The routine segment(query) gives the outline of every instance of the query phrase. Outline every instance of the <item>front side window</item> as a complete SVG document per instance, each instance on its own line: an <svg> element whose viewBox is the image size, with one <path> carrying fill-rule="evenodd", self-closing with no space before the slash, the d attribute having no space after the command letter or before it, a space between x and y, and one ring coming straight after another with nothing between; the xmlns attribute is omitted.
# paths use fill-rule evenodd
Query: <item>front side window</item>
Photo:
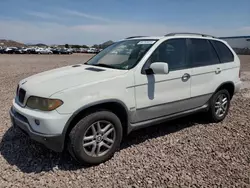
<svg viewBox="0 0 250 188"><path fill-rule="evenodd" d="M141 40L135 39L137 40L128 40L122 41L115 43L108 47L103 50L87 62L84 64L96 66L107 67L117 69L127 70L132 68L137 65L137 64L145 54L152 46L156 41L157 40Z"/></svg>
<svg viewBox="0 0 250 188"><path fill-rule="evenodd" d="M213 47L208 40L204 39L188 39L189 56L188 60L192 65L192 67L208 66L210 65L219 64L220 62L216 53L216 52Z"/></svg>
<svg viewBox="0 0 250 188"><path fill-rule="evenodd" d="M186 60L186 54L187 50L186 45L186 39L182 38L178 38L180 39L171 39L166 41L159 45L159 47L153 52L151 56L146 63L144 70L148 68L149 68L150 64L156 62L163 62L168 63L169 69L169 71L171 71L183 69L188 68L188 66Z"/></svg>
<svg viewBox="0 0 250 188"><path fill-rule="evenodd" d="M221 63L231 62L234 61L234 56L229 48L223 43L222 42L213 40L212 42L215 47L216 50L219 56Z"/></svg>

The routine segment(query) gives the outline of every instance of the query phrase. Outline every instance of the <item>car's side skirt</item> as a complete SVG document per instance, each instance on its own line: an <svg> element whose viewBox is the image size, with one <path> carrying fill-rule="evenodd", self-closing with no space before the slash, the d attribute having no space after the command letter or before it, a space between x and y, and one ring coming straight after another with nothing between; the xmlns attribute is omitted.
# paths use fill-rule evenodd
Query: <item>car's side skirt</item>
<svg viewBox="0 0 250 188"><path fill-rule="evenodd" d="M129 124L128 133L134 130L141 129L139 128L144 128L153 125L158 124L171 120L186 116L192 114L203 111L207 111L209 107L209 105L207 104L203 105L203 106L188 110L176 113L169 115L156 118L140 122L136 123L131 123Z"/></svg>
<svg viewBox="0 0 250 188"><path fill-rule="evenodd" d="M208 102L212 95L213 94L205 94L207 95L203 95L189 98L172 102L155 105L138 109L134 112L134 115L130 118L130 122L133 124L146 121L152 119L178 113L179 112L183 112L191 109L195 109L202 106Z"/></svg>

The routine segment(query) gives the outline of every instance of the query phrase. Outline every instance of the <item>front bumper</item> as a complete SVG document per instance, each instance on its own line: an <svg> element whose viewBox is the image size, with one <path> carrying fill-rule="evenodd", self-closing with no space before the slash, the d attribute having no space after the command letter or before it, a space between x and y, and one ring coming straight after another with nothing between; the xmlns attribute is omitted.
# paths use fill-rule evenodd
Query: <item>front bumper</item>
<svg viewBox="0 0 250 188"><path fill-rule="evenodd" d="M25 133L32 139L44 145L48 148L54 151L58 152L62 152L64 147L64 138L63 134L55 135L51 135L39 133L35 132L30 125L28 119L24 116L19 113L12 107L9 113L10 113L11 120L14 127L18 127L20 129Z"/></svg>

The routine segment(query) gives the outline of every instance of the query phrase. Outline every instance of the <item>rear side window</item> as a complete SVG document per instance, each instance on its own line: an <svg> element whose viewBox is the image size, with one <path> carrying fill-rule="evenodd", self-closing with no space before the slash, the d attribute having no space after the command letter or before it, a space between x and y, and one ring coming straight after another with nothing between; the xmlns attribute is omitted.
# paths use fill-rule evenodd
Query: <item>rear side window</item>
<svg viewBox="0 0 250 188"><path fill-rule="evenodd" d="M215 50L209 41L205 39L188 39L188 43L189 55L188 59L189 61L192 65L192 67L208 66L210 65L219 64L220 62L217 55Z"/></svg>
<svg viewBox="0 0 250 188"><path fill-rule="evenodd" d="M216 40L212 41L213 44L219 56L221 63L231 62L234 61L234 56L229 48L223 43L219 41L214 41Z"/></svg>

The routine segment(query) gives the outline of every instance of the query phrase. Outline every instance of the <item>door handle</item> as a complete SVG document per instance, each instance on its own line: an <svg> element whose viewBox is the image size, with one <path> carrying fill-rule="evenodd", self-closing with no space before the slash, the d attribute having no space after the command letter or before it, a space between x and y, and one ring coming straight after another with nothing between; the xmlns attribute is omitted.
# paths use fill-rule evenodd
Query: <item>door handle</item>
<svg viewBox="0 0 250 188"><path fill-rule="evenodd" d="M188 81L191 76L189 75L191 74L185 73L182 77L182 81L184 82Z"/></svg>
<svg viewBox="0 0 250 188"><path fill-rule="evenodd" d="M221 73L221 69L219 68L218 67L215 71L216 74L220 74Z"/></svg>

